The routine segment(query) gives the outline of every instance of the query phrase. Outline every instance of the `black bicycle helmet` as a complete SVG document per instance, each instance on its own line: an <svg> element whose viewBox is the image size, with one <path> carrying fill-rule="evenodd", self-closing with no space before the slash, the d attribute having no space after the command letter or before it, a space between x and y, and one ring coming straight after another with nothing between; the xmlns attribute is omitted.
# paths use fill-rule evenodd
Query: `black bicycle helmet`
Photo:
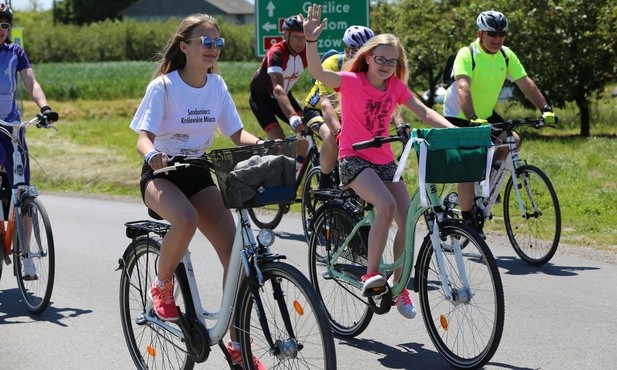
<svg viewBox="0 0 617 370"><path fill-rule="evenodd" d="M4 16L8 18L9 19L9 23L12 23L13 19L13 13L10 7L4 3L0 3L0 16Z"/></svg>
<svg viewBox="0 0 617 370"><path fill-rule="evenodd" d="M374 32L370 28L363 26L357 26L355 25L348 28L345 32L343 38L344 43L349 47L354 47L359 48L363 46L368 40L374 36Z"/></svg>
<svg viewBox="0 0 617 370"><path fill-rule="evenodd" d="M303 31L303 25L299 18L298 17L294 15L289 17L284 20L283 25L283 30L286 31Z"/></svg>
<svg viewBox="0 0 617 370"><path fill-rule="evenodd" d="M508 27L508 20L503 13L496 11L492 10L483 12L479 15L476 22L479 30L482 31L494 31L499 32L506 31Z"/></svg>

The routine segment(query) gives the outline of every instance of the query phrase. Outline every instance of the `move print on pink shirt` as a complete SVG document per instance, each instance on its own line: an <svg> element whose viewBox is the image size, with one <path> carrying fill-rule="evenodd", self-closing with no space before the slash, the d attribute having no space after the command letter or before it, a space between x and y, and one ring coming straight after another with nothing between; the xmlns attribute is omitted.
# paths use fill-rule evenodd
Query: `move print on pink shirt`
<svg viewBox="0 0 617 370"><path fill-rule="evenodd" d="M385 144L380 148L370 148L357 151L353 150L352 145L357 142L369 140L376 136L387 136L392 115L396 107L411 98L412 94L404 83L394 75L387 80L387 86L385 91L380 91L370 84L363 73L347 72L339 72L342 78L340 87L338 89L341 95L342 128L339 145L339 158L354 156L375 164L385 164L394 161L394 155L389 144Z"/></svg>

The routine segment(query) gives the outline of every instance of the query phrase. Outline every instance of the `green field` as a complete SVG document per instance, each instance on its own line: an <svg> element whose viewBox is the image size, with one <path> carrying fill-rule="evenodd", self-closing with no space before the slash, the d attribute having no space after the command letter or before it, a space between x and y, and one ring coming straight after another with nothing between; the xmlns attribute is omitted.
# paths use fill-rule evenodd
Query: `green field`
<svg viewBox="0 0 617 370"><path fill-rule="evenodd" d="M50 99L50 103L61 115L58 132L38 130L29 130L29 145L32 156L33 180L43 191L88 195L120 196L139 199L138 180L141 159L135 149L136 134L128 126L154 68L153 63L102 63L98 64L47 65L35 66L38 79ZM605 93L593 106L591 131L593 136L589 138L579 138L578 112L574 105L555 110L561 120L557 128L523 132L524 142L521 156L529 162L543 169L551 178L560 199L563 219L563 243L617 251L617 231L615 227L617 196L617 133L617 99L611 99L608 88ZM220 71L228 84L247 129L258 135L264 135L256 124L248 106L248 83L258 63L223 63ZM526 110L516 103L503 103L498 109L504 117L517 118L536 116L538 112ZM410 160L409 169L405 177L411 189L416 187L416 163ZM303 99L309 85L308 75L305 74L296 94L297 99ZM26 100L23 107L24 119L36 113L34 105ZM215 142L215 147L231 146L231 141L221 135ZM424 127L407 113L406 117L413 127ZM503 226L493 222L489 226L503 231Z"/></svg>

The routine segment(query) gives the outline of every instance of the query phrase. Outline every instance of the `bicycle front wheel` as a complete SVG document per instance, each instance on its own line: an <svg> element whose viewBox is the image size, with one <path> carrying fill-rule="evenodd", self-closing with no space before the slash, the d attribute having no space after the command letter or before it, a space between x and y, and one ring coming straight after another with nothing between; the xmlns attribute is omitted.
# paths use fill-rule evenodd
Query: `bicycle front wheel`
<svg viewBox="0 0 617 370"><path fill-rule="evenodd" d="M366 271L366 242L362 236L367 237L368 229L363 229L356 235L334 263L329 263L328 256L332 256L343 243L358 221L358 217L354 217L342 207L332 206L327 206L319 211L315 223L315 231L312 236L309 248L309 274L311 282L317 291L326 309L332 330L337 334L348 337L355 337L364 331L371 321L373 313L368 304L367 298L362 296L361 290L349 282L333 277L329 268L345 274L347 278L359 281L361 277ZM326 240L326 222L330 222L329 232L330 240ZM329 242L330 252L326 250Z"/></svg>
<svg viewBox="0 0 617 370"><path fill-rule="evenodd" d="M177 369L190 370L194 368L194 363L189 356L184 338L175 335L148 319L156 317L148 294L150 286L157 275L160 250L160 243L155 239L143 237L132 242L125 252L120 283L119 299L121 320L125 339L132 358L138 369ZM180 280L187 279L179 274L178 268L174 277L174 295L176 303L187 316L195 317L192 301L189 294L185 294L180 287ZM185 282L184 287L189 283Z"/></svg>
<svg viewBox="0 0 617 370"><path fill-rule="evenodd" d="M558 247L561 231L561 215L557 195L551 182L546 174L536 166L524 165L517 169L516 173L523 210L522 211L511 178L509 179L505 189L503 206L506 231L510 241L516 253L528 264L537 266L545 264L553 257Z"/></svg>
<svg viewBox="0 0 617 370"><path fill-rule="evenodd" d="M53 236L49 217L41 201L36 198L29 197L24 199L21 206L22 210L21 227L24 232L23 238L24 246L20 245L18 236L19 228L15 226L13 237L13 251L18 286L28 310L34 314L39 314L45 310L49 303L53 289L55 272L55 254Z"/></svg>
<svg viewBox="0 0 617 370"><path fill-rule="evenodd" d="M269 369L281 368L298 369L336 369L336 354L332 335L324 308L310 283L299 270L289 265L273 261L262 266L264 285L259 288L259 297L261 301L263 312L255 308L250 287L251 282L246 278L239 291L237 306L236 327L244 364L251 364L247 368L253 369L253 356L258 359ZM259 319L260 315L267 323L269 334L264 331Z"/></svg>
<svg viewBox="0 0 617 370"><path fill-rule="evenodd" d="M453 299L446 299L440 276L440 271L430 238L425 238L418 257L417 285L424 322L433 343L442 356L451 364L460 368L479 368L491 359L499 345L504 325L504 299L502 283L493 255L484 241L478 238L476 233L469 226L458 224L451 224L443 226L441 242L444 260L443 267L446 271L449 287L452 291ZM462 252L462 258L470 288L465 288L453 249L453 242L463 243L468 242Z"/></svg>
<svg viewBox="0 0 617 370"><path fill-rule="evenodd" d="M277 227L280 223L284 214L289 210L289 206L285 204L273 204L260 207L248 209L249 215L255 226L261 229L273 229Z"/></svg>
<svg viewBox="0 0 617 370"><path fill-rule="evenodd" d="M307 243L310 243L311 233L312 235L311 225L315 212L318 207L318 203L311 191L318 189L321 173L321 168L318 166L312 168L307 174L304 181L302 191L301 210L303 230Z"/></svg>

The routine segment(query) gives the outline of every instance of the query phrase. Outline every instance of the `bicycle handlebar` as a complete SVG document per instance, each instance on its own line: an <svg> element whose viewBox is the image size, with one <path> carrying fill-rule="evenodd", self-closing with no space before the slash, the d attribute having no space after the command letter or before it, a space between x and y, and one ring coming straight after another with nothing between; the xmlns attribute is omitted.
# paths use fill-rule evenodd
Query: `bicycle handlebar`
<svg viewBox="0 0 617 370"><path fill-rule="evenodd" d="M513 119L507 120L503 122L491 123L489 124L494 128L504 130L512 130L518 126L530 126L536 129L539 129L545 127L550 127L554 128L556 126L552 125L546 124L543 118L541 117L539 118L533 118Z"/></svg>
<svg viewBox="0 0 617 370"><path fill-rule="evenodd" d="M378 148L382 146L382 144L392 142L398 141L406 144L409 139L401 136L376 136L369 140L358 142L353 144L352 147L354 150L358 150L370 148Z"/></svg>
<svg viewBox="0 0 617 370"><path fill-rule="evenodd" d="M0 125L11 127L16 127L20 128L23 127L27 127L33 124L38 128L51 128L57 131L57 128L51 124L48 120L42 113L38 113L37 116L28 121L21 122L17 121L13 122L7 122L3 120L0 120Z"/></svg>
<svg viewBox="0 0 617 370"><path fill-rule="evenodd" d="M158 174L164 172L174 171L183 168L187 168L192 166L196 166L206 168L210 167L210 161L206 155L200 156L187 156L180 155L169 158L168 162L168 166L159 169L154 171L153 174Z"/></svg>

